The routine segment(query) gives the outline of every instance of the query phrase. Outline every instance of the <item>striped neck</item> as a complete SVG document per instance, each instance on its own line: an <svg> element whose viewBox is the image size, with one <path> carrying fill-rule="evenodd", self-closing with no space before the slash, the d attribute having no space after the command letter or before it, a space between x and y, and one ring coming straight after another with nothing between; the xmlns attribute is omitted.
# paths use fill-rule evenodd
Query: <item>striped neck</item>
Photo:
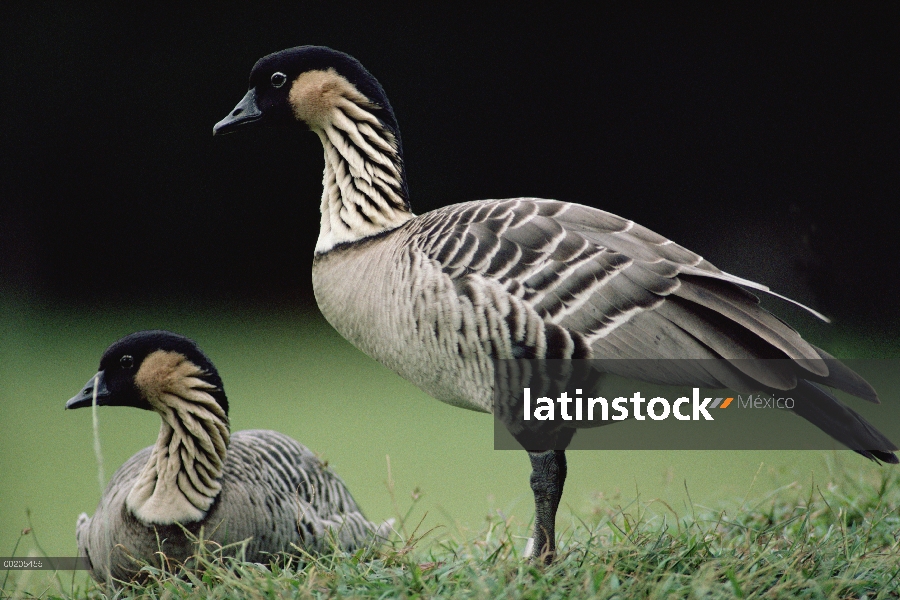
<svg viewBox="0 0 900 600"><path fill-rule="evenodd" d="M326 253L338 244L349 243L396 228L415 216L410 211L401 151L396 136L363 106L344 97L332 110L330 118L312 128L320 137L324 150L325 165L321 206L321 228L315 251L318 254Z"/></svg>
<svg viewBox="0 0 900 600"><path fill-rule="evenodd" d="M198 378L191 377L185 382L192 386L160 393L151 403L162 418L160 433L147 464L126 499L126 507L140 520L149 524L189 523L202 520L220 492L226 450L230 437L227 416L207 390L214 387Z"/></svg>

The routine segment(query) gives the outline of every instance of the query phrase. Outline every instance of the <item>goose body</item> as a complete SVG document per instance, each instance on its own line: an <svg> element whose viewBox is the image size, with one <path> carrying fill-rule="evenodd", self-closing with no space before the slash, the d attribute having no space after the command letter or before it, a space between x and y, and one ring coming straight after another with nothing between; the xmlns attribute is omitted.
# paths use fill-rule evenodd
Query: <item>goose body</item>
<svg viewBox="0 0 900 600"><path fill-rule="evenodd" d="M313 265L313 288L324 317L350 342L439 400L468 409L491 412L493 392L493 359L531 358L600 359L793 359L788 368L768 368L762 361L729 362L722 373L696 373L671 360L666 371L646 375L654 383L767 390L792 390L808 399L799 414L857 452L873 459L896 462L895 445L818 384L825 384L877 403L877 395L867 382L758 305L758 298L743 288L769 291L765 286L725 273L698 255L627 219L584 205L532 198L476 201L450 206L418 216L411 213L399 128L381 84L354 58L324 47L305 46L282 51L260 59L251 72L248 95L213 130L222 134L257 122L288 128L303 124L320 137L325 158L320 232ZM536 505L535 550L553 556L553 521L567 471L562 450L530 451ZM615 360L605 364L616 373Z"/></svg>
<svg viewBox="0 0 900 600"><path fill-rule="evenodd" d="M246 540L243 557L252 562L268 562L271 554L296 551L294 546L314 552L334 544L351 550L388 533L389 523L379 528L367 521L342 481L309 450L286 435L271 430L251 430L228 433L228 402L216 369L191 340L168 332L154 331L134 333L113 344L104 355L99 373L67 405L67 409L91 406L96 388L98 405L123 405L155 410L163 419L157 443L136 453L114 473L93 516L80 515L75 531L80 555L89 557L92 575L97 581L131 580L139 568L131 558L158 563L160 550L170 561L183 562L198 550L185 532L223 546L234 544L227 553L234 555Z"/></svg>
<svg viewBox="0 0 900 600"><path fill-rule="evenodd" d="M317 302L327 320L344 337L363 351L439 400L468 409L490 412L493 371L489 355L481 352L464 353L459 351L456 332L442 326L441 317L462 314L462 305L449 278L441 276L440 268L416 253L408 251L422 236L418 221L412 221L379 239L398 243L349 245L316 256L313 268L313 285ZM373 336L372 331L392 331L392 336ZM385 277L373 277L372 273L383 273Z"/></svg>

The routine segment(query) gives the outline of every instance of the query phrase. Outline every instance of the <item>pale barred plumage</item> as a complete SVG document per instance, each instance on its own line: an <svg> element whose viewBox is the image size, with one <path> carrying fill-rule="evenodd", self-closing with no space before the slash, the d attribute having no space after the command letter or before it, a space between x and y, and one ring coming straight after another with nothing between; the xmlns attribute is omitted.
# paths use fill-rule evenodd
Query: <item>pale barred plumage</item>
<svg viewBox="0 0 900 600"><path fill-rule="evenodd" d="M75 530L80 554L90 557L92 576L99 581L131 579L138 568L129 556L154 563L160 550L170 559L181 563L197 550L181 528L220 545L236 544L229 554L237 553L240 541L248 540L244 557L251 562L267 562L269 553L296 552L294 546L311 551L326 549L333 543L350 550L389 534L388 522L379 529L365 519L343 482L308 449L281 433L265 430L248 430L229 434L227 401L216 369L193 342L174 333L156 331L133 334L112 345L104 355L97 378L98 404L134 406L156 411L163 421L156 444L137 453L114 473L92 518L82 513ZM82 392L67 403L68 408L91 406L96 381L92 377Z"/></svg>
<svg viewBox="0 0 900 600"><path fill-rule="evenodd" d="M855 373L804 340L791 327L758 306L758 298L738 286L768 291L766 287L723 272L696 254L626 219L587 206L532 198L472 202L444 208L416 217L409 211L399 131L394 114L380 84L354 58L327 48L310 46L286 50L264 57L252 68L249 93L213 130L221 134L254 122L288 125L299 120L320 136L326 153L321 227L313 268L313 283L318 305L329 322L353 344L441 401L484 412L491 410L494 358L697 359L783 358L788 367L775 367L773 362L741 361L706 369L687 361L669 361L657 371L639 375L654 382L752 389L796 390L810 396L814 409L798 413L864 456L896 463L896 446L830 394L808 382L823 383L877 403L875 391ZM537 539L550 530L565 476L565 458L559 453L544 459L533 453L533 485L538 502ZM622 361L609 361L608 370L622 369ZM557 479L544 488L545 476Z"/></svg>

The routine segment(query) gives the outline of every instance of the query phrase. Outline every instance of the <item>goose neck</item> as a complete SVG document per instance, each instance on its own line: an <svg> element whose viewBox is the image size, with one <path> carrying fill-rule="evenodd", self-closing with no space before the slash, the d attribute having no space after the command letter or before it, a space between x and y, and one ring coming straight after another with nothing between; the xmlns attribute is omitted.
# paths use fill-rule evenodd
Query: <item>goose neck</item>
<svg viewBox="0 0 900 600"><path fill-rule="evenodd" d="M152 524L188 523L203 520L221 490L221 480L230 436L227 417L212 397L204 389L191 389L193 398L185 398L167 391L153 403L162 420L159 434L148 461L126 500L126 506L140 521ZM196 403L198 396L205 401L201 404Z"/></svg>
<svg viewBox="0 0 900 600"><path fill-rule="evenodd" d="M323 144L325 165L321 203L321 227L316 249L316 254L325 253L338 244L351 243L398 227L414 216L410 210L400 143L394 134L363 107L351 104L335 108L333 118L314 129Z"/></svg>

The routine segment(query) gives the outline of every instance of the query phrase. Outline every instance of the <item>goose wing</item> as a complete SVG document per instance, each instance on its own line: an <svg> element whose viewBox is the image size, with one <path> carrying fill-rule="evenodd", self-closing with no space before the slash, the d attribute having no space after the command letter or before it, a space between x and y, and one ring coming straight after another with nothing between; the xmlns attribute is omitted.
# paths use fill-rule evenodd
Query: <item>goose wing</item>
<svg viewBox="0 0 900 600"><path fill-rule="evenodd" d="M254 544L265 543L260 549L264 552L287 550L299 539L308 550L321 550L327 548L332 540L341 548L353 550L368 543L387 531L366 519L341 478L325 465L312 451L288 436L272 430L243 430L232 434L228 460L226 464L222 497L220 505L225 512L210 514L210 521L222 516L235 526L246 523L247 531L239 531L241 537L254 537Z"/></svg>
<svg viewBox="0 0 900 600"><path fill-rule="evenodd" d="M560 201L520 198L463 203L420 216L412 240L416 250L425 253L452 282L457 293L476 314L477 332L461 332L462 338L477 338L496 358L693 359L729 359L731 367L710 366L714 361L668 360L653 372L639 375L652 383L784 390L796 388L798 378L828 385L877 403L877 394L866 381L826 353L805 341L795 330L759 306L759 299L743 287L769 291L765 286L723 272L698 255L636 223L597 209ZM632 377L627 361L610 360L603 365L613 372Z"/></svg>
<svg viewBox="0 0 900 600"><path fill-rule="evenodd" d="M793 390L799 401L795 412L850 448L871 459L896 463L895 445L850 408L816 384L824 384L877 403L876 391L859 375L823 351L805 341L793 328L759 306L759 299L743 287L768 291L766 287L721 271L700 256L631 221L590 207L556 201L523 198L465 203L421 216L413 240L416 251L423 252L452 282L465 316L458 319L460 348L473 341L494 358L590 358L602 360L602 370L654 383L754 391ZM656 359L648 368L647 361L617 359Z"/></svg>

